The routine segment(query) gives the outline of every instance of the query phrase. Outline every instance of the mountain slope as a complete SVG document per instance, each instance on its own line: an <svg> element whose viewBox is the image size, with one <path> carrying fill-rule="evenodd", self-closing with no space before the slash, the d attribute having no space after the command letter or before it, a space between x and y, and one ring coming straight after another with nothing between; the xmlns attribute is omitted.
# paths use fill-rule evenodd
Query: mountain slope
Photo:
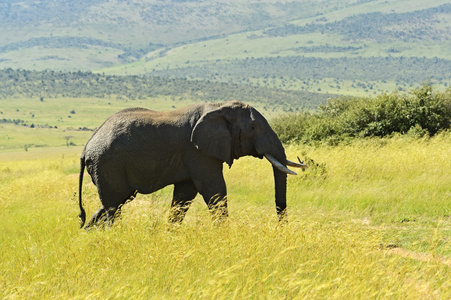
<svg viewBox="0 0 451 300"><path fill-rule="evenodd" d="M279 24L296 18L310 16L320 13L328 7L330 0L313 1L261 0L194 0L160 1L156 0L138 1L129 0L121 1L98 0L92 1L83 0L79 1L26 0L19 2L11 0L5 0L0 3L0 24L12 30L12 35L4 31L2 45L24 39L15 32L32 30L34 36L50 34L54 36L89 36L128 45L141 46L151 43L162 44L169 44L248 30L252 28L264 28L274 24ZM351 6L353 1L348 1Z"/></svg>
<svg viewBox="0 0 451 300"><path fill-rule="evenodd" d="M135 0L111 1L104 0L86 1L27 0L21 1L3 0L0 4L0 68L43 70L47 69L68 71L89 70L111 74L145 74L201 80L225 81L230 83L265 86L282 89L337 93L370 93L421 84L426 80L442 86L451 84L449 72L451 41L451 5L445 0L424 1L416 0L348 0L338 1L326 0L316 1L262 0L183 0L163 1L153 0L139 1ZM385 74L368 67L380 61L389 67ZM299 72L287 65L294 61Z"/></svg>
<svg viewBox="0 0 451 300"><path fill-rule="evenodd" d="M451 4L429 3L430 7L411 1L411 7L419 10L398 12L386 11L389 2L371 1L362 5L361 14L352 14L346 9L340 19L335 12L308 19L300 20L263 30L236 34L225 37L152 52L141 61L104 71L116 74L150 74L167 77L185 77L189 79L224 81L243 84L271 86L276 88L347 94L374 94L395 89L402 90L428 82L441 86L451 85L451 41ZM374 6L376 2L380 3L379 10L363 9L363 6ZM403 1L391 1L391 4Z"/></svg>

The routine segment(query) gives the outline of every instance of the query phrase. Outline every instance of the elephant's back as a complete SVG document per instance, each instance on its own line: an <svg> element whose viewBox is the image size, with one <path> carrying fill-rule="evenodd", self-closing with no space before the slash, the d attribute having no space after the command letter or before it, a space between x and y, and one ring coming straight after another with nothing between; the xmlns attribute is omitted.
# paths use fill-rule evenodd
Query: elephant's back
<svg viewBox="0 0 451 300"><path fill-rule="evenodd" d="M165 112L158 112L143 108L127 108L113 115L108 119L96 130L91 138L86 145L85 150L85 155L87 156L105 159L111 159L115 157L120 153L127 152L131 154L143 151L162 152L182 147L185 142L188 143L190 138L191 126L184 120L182 121L176 114L172 115Z"/></svg>
<svg viewBox="0 0 451 300"><path fill-rule="evenodd" d="M85 147L84 153L87 158L91 158L93 160L97 160L101 157L105 157L109 152L114 151L114 148L120 140L130 135L131 127L134 121L133 114L139 111L146 110L141 108L128 108L113 115L104 122L101 126L96 129L91 137L88 141Z"/></svg>

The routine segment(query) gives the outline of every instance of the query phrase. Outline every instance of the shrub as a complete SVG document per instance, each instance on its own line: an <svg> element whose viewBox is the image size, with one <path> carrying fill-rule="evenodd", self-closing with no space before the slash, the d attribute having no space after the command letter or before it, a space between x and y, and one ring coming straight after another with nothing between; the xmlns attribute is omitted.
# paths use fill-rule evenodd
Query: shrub
<svg viewBox="0 0 451 300"><path fill-rule="evenodd" d="M444 92L434 92L432 86L424 84L421 88L415 89L408 93L395 92L378 96L374 98L360 97L342 97L328 100L326 104L320 106L316 112L302 112L281 116L273 120L273 127L283 142L302 142L307 143L321 141L332 143L348 138L371 137L382 137L396 133L425 136L425 134L434 135L440 131L449 129L451 124L451 89L449 88Z"/></svg>

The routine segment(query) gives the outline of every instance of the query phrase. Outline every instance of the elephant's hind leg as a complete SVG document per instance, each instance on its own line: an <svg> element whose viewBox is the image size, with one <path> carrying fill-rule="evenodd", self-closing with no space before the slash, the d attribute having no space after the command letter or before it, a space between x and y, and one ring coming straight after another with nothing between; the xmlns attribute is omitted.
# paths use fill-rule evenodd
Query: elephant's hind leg
<svg viewBox="0 0 451 300"><path fill-rule="evenodd" d="M113 224L115 218L119 216L120 216L120 207L110 207L108 210L103 207L101 207L97 212L92 215L91 219L90 219L85 227L85 230L89 230L92 227L103 227L106 223L109 227Z"/></svg>
<svg viewBox="0 0 451 300"><path fill-rule="evenodd" d="M130 190L127 185L122 185L117 184L116 186L108 185L105 182L97 184L97 186L99 197L103 205L92 217L84 229L94 226L100 227L105 225L111 226L116 218L120 216L121 208L127 201L134 198L137 194L136 190Z"/></svg>
<svg viewBox="0 0 451 300"><path fill-rule="evenodd" d="M107 219L107 212L104 207L101 207L97 212L93 214L89 221L88 220L87 225L83 228L86 230L87 230L94 226L94 227L99 226L103 226L104 223Z"/></svg>
<svg viewBox="0 0 451 300"><path fill-rule="evenodd" d="M112 226L115 220L121 216L121 211L122 207L127 201L132 200L134 199L137 193L137 191L132 191L134 192L128 192L118 193L113 195L113 194L106 198L101 198L104 199L108 199L105 204L103 200L102 203L104 203L104 207L106 207L106 219L105 221L108 226Z"/></svg>
<svg viewBox="0 0 451 300"><path fill-rule="evenodd" d="M169 222L176 223L181 223L183 220L187 212L192 201L196 196L198 192L193 182L190 180L174 184L173 200L172 201L171 208L169 216Z"/></svg>
<svg viewBox="0 0 451 300"><path fill-rule="evenodd" d="M120 204L111 206L107 211L107 213L106 222L108 226L112 226L115 220L115 219L120 218L121 214L121 210L123 206L124 205L128 202L133 200L136 196L138 192L136 189L133 193L129 193L129 196L124 198L126 199L121 201L120 200Z"/></svg>

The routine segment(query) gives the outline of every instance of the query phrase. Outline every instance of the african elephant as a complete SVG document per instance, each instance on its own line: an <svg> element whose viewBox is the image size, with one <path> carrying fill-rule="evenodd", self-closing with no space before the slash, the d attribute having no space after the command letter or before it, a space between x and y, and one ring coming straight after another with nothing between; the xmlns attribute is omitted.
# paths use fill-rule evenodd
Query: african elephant
<svg viewBox="0 0 451 300"><path fill-rule="evenodd" d="M275 198L277 214L280 220L284 218L286 211L286 186L287 174L297 174L287 169L286 165L303 168L307 166L287 161L283 145L264 117L252 107L236 100L221 104L199 104L168 112L159 112L141 108L132 108L123 110L110 117L95 131L82 152L79 179L79 198L81 229L85 222L86 214L82 204L82 185L85 166L97 188L102 206L91 218L85 228L106 223L111 225L120 208L126 201L135 197L137 193L149 194L173 183L174 188L169 220L173 222L181 222L195 196L200 193L214 215L219 215L221 219L227 215L226 185L223 176L223 161L231 167L234 160L247 155L261 158L265 157L272 163L275 182Z"/></svg>

